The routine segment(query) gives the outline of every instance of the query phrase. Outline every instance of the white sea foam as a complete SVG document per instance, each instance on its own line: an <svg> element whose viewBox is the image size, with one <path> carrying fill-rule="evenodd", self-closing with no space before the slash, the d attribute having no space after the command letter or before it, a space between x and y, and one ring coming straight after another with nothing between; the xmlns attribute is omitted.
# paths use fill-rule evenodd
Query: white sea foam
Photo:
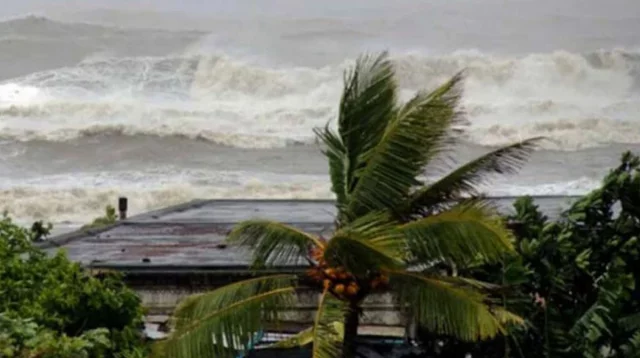
<svg viewBox="0 0 640 358"><path fill-rule="evenodd" d="M86 223L93 218L103 214L105 205L109 203L115 204L119 196L129 197L131 215L185 202L190 200L206 198L237 199L255 198L262 199L334 199L327 177L312 175L282 175L267 173L233 172L218 172L203 170L182 170L159 168L142 172L129 171L88 173L78 173L71 175L54 175L31 179L15 181L4 181L0 187L0 210L8 210L11 215L24 222L36 220L52 220L57 223L72 224ZM576 195L583 194L598 186L598 181L587 178L572 181L530 185L512 185L500 183L483 188L488 195L499 196L544 195Z"/></svg>
<svg viewBox="0 0 640 358"><path fill-rule="evenodd" d="M39 88L31 86L23 86L11 82L0 86L0 104L19 106L28 106L35 103L46 101L46 97L41 94Z"/></svg>
<svg viewBox="0 0 640 358"><path fill-rule="evenodd" d="M583 195L588 192L597 188L601 185L601 181L593 178L582 177L578 179L567 181L563 181L529 185L517 184L510 184L506 182L498 182L490 186L483 188L489 195L498 196L512 196L516 197L525 195L534 196L546 196L550 195L557 196L576 196Z"/></svg>
<svg viewBox="0 0 640 358"><path fill-rule="evenodd" d="M35 220L53 220L57 222L78 224L87 222L95 217L103 214L105 205L117 203L117 198L124 195L129 198L130 215L136 214L196 199L209 198L227 198L325 199L332 198L329 184L326 178L307 175L277 175L266 173L191 171L185 170L169 171L161 168L154 171L137 172L129 171L123 172L79 173L72 175L53 175L35 179L15 181L4 181L0 188L0 210L7 210L13 216L24 222Z"/></svg>
<svg viewBox="0 0 640 358"><path fill-rule="evenodd" d="M330 69L301 69L276 70L250 66L223 57L193 56L185 58L145 58L90 60L73 67L33 74L7 83L0 87L0 137L23 141L38 139L60 141L86 135L105 133L140 134L163 136L183 136L208 140L222 144L241 147L277 147L300 141L308 141L311 137L311 128L326 124L333 116L339 83L336 76Z"/></svg>
<svg viewBox="0 0 640 358"><path fill-rule="evenodd" d="M312 140L311 129L334 119L341 89L341 73L350 62L321 68L302 67L272 68L251 64L224 56L201 55L119 58L100 56L91 58L75 66L40 72L0 83L0 137L20 141L37 139L63 141L82 136L104 133L141 134L197 138L237 147L275 147ZM466 70L464 106L471 123L466 135L469 141L483 145L499 145L528 137L541 135L550 138L546 145L552 149L571 150L616 143L640 143L640 53L615 50L583 54L560 52L513 57L501 57L466 51L443 56L397 55L395 59L403 93L407 96L419 88L432 88L460 70Z"/></svg>

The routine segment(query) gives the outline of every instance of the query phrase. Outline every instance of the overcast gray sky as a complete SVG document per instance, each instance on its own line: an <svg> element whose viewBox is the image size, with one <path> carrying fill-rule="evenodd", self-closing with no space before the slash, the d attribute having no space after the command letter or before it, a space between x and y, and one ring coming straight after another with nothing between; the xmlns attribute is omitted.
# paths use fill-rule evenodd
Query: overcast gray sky
<svg viewBox="0 0 640 358"><path fill-rule="evenodd" d="M3 5L0 9L0 17L14 16L30 12L46 13L52 10L56 12L73 11L81 9L101 8L140 9L164 12L169 11L178 11L193 14L236 13L257 12L262 13L266 12L281 13L312 14L331 13L335 11L340 11L344 13L365 11L369 8L392 7L400 7L402 3L412 3L408 0L395 0L391 2L387 0L313 1L295 0L216 0L212 1L198 0L3 0ZM416 4L420 2L412 1Z"/></svg>
<svg viewBox="0 0 640 358"><path fill-rule="evenodd" d="M395 50L408 50L427 47L432 50L475 49L514 52L549 51L560 49L575 51L591 51L603 48L622 47L638 48L640 41L640 0L321 0L45 0L1 0L0 18L14 17L27 13L33 13L71 22L91 22L128 27L145 27L187 30L200 30L213 33L227 43L241 47L272 46L272 42L288 36L297 31L314 31L314 22L308 18L336 20L343 30L356 31L363 38L344 43L350 48L383 46ZM85 11L93 9L126 9L137 10L133 15L110 11ZM225 25L241 18L232 26ZM332 38L327 44L337 43ZM191 16L179 16L178 12Z"/></svg>
<svg viewBox="0 0 640 358"><path fill-rule="evenodd" d="M0 16L4 17L20 15L29 12L46 13L50 11L61 12L95 8L125 8L161 11L179 11L194 14L212 15L216 13L271 13L305 15L342 14L346 16L352 16L372 11L377 12L382 9L393 10L409 10L417 8L445 6L454 10L461 3L468 7L472 4L482 9L495 4L498 8L511 7L525 9L541 8L554 9L565 14L572 12L589 13L595 16L604 14L638 16L635 10L640 10L640 0L618 0L596 1L572 0L326 0L322 1L312 0L3 0L0 9Z"/></svg>

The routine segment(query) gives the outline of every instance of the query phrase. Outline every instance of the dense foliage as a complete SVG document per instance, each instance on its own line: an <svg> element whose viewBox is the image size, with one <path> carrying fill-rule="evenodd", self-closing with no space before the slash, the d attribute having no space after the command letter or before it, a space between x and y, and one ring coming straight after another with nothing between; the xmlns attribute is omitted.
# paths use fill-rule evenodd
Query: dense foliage
<svg viewBox="0 0 640 358"><path fill-rule="evenodd" d="M540 212L530 197L521 198L515 204L516 213L510 219L519 221L515 245L518 254L505 258L501 264L474 266L460 273L505 286L498 296L503 305L528 320L525 327L514 327L508 340L501 339L477 344L470 344L423 333L422 338L432 349L447 357L463 357L469 352L475 357L611 357L628 358L640 356L640 192L640 158L629 153L625 153L620 164L606 176L601 187L582 197L570 206L557 220L551 221Z"/></svg>
<svg viewBox="0 0 640 358"><path fill-rule="evenodd" d="M106 353L110 344L108 337L108 330L103 328L85 331L80 336L70 337L39 325L32 320L19 318L12 318L4 314L0 314L0 357L29 358L33 357L50 358L78 358L101 357Z"/></svg>
<svg viewBox="0 0 640 358"><path fill-rule="evenodd" d="M140 326L142 322L142 310L139 298L133 291L125 287L119 274L105 274L98 278L75 263L70 262L62 251L50 257L34 246L32 242L42 236L43 225L36 225L30 230L18 226L5 216L0 222L0 299L1 323L9 336L3 336L0 340L0 350L8 357L10 350L15 357L32 356L23 352L46 347L51 354L34 356L54 357L61 352L78 352L68 357L110 357L136 349L140 344Z"/></svg>
<svg viewBox="0 0 640 358"><path fill-rule="evenodd" d="M481 282L442 274L437 263L462 263L471 258L484 262L492 262L513 251L511 233L493 207L476 196L476 187L490 175L514 172L535 148L536 140L529 140L494 150L458 167L449 166L463 120L459 111L461 76L455 76L432 91L421 91L405 103L401 103L392 62L385 53L377 56L361 56L346 76L337 119L337 131L328 126L316 131L328 161L332 189L336 196L335 228L330 238L319 237L285 224L259 219L242 222L228 235L231 243L252 249L254 269L303 261L311 266L306 276L291 275L264 276L226 286L185 300L174 313L175 330L163 348L165 355L177 358L232 357L251 346L252 337L285 308L291 307L299 289L315 289L320 296L313 326L305 332L304 341L310 341L312 358L354 357L357 349L356 337L364 299L373 293L389 292L419 323L432 331L470 341L489 338L504 333L505 322L520 322L519 318L487 299ZM436 181L424 181L424 173L447 173ZM335 321L343 321L341 329L336 328Z"/></svg>

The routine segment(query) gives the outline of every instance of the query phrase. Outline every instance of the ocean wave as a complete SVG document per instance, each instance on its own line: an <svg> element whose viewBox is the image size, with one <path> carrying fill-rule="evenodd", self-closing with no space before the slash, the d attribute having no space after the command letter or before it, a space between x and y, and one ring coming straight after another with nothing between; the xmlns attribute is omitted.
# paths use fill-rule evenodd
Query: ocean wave
<svg viewBox="0 0 640 358"><path fill-rule="evenodd" d="M152 185L112 184L104 184L96 186L55 186L25 185L0 189L0 210L7 210L9 214L23 222L38 220L53 220L57 223L72 223L77 224L86 223L103 214L105 205L109 203L116 204L118 196L127 196L129 200L130 215L134 215L168 206L182 203L196 199L323 199L334 199L328 181L296 181L285 183L276 183L253 177L236 186L212 186L163 180ZM488 187L486 191L489 195L500 196L543 195L580 195L598 186L598 180L583 178L576 181L541 184L528 186L506 185Z"/></svg>
<svg viewBox="0 0 640 358"><path fill-rule="evenodd" d="M297 118L319 116L318 125L325 123L328 110L308 109L291 110L277 109L270 112L258 113L252 118L242 117L233 111L221 109L215 110L182 110L174 108L163 108L126 103L77 103L51 102L45 104L26 106L13 106L0 108L0 123L4 124L0 130L0 138L19 142L36 141L68 141L83 137L115 135L132 136L141 135L161 137L180 137L207 141L226 146L242 148L274 148L313 142L312 133L305 127L298 129L298 134L290 132L301 126ZM136 117L139 121L131 121Z"/></svg>
<svg viewBox="0 0 640 358"><path fill-rule="evenodd" d="M540 147L544 149L557 150L578 150L606 146L612 144L633 144L640 143L640 121L622 121L606 118L581 118L577 119L562 119L556 120L524 123L520 125L513 125L505 126L497 124L482 128L476 128L466 133L467 141L484 146L497 146L504 145L532 137L544 137Z"/></svg>
<svg viewBox="0 0 640 358"><path fill-rule="evenodd" d="M34 180L21 180L19 184L5 181L0 189L0 210L6 210L12 216L23 222L38 220L54 220L59 223L85 223L103 214L105 205L117 203L118 196L125 196L129 198L129 212L133 215L192 200L205 198L236 199L332 199L329 181L324 177L319 180L313 176L295 175L281 176L265 173L258 175L254 173L191 171L185 170L173 174L163 169L153 172L91 173L51 176Z"/></svg>
<svg viewBox="0 0 640 358"><path fill-rule="evenodd" d="M583 177L573 180L534 184L530 185L514 184L503 180L496 183L479 188L491 196L511 196L515 197L524 196L545 196L549 195L560 196L578 196L583 195L601 186L601 180L587 177Z"/></svg>
<svg viewBox="0 0 640 358"><path fill-rule="evenodd" d="M139 134L162 136L181 136L241 147L278 147L312 140L311 129L324 125L335 118L341 89L341 73L352 61L320 68L304 67L271 68L221 55L192 54L175 56L117 58L106 56L95 56L74 66L39 72L0 83L0 138L16 140L68 140L82 136L104 133ZM581 54L560 51L552 53L512 57L490 55L472 51L460 52L439 56L401 54L394 57L403 96L408 97L419 88L433 88L458 71L465 70L466 75L462 105L471 121L465 136L470 142L488 146L500 145L532 136L546 135L548 149L573 150L615 143L640 143L640 58L640 53L621 49Z"/></svg>
<svg viewBox="0 0 640 358"><path fill-rule="evenodd" d="M311 128L324 125L334 116L338 82L336 77L326 72L311 69L275 70L246 65L224 57L212 56L193 56L173 58L158 58L92 59L73 67L32 74L21 79L0 85L0 137L21 141L36 140L64 141L83 136L104 133L141 134L161 136L181 136L212 141L221 144L240 147L279 147L310 140Z"/></svg>

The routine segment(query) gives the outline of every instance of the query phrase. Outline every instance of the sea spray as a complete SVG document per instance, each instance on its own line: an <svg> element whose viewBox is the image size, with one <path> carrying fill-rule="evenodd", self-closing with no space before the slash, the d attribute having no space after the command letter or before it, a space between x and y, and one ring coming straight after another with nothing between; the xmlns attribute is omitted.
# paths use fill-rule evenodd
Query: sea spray
<svg viewBox="0 0 640 358"><path fill-rule="evenodd" d="M224 55L203 55L167 57L101 58L84 61L74 66L44 71L0 83L0 138L22 141L35 140L65 141L81 136L119 133L123 135L182 136L237 147L281 147L296 143L311 143L311 130L335 119L341 88L342 72L351 61L319 68L307 67L273 68L252 64ZM550 149L573 150L615 143L640 143L640 85L640 53L613 50L582 54L563 52L506 57L465 51L443 56L408 55L396 54L394 59L405 98L421 88L433 88L461 70L465 71L463 108L471 122L465 137L469 142L486 146L501 145L528 137L541 135L549 138L545 145Z"/></svg>

